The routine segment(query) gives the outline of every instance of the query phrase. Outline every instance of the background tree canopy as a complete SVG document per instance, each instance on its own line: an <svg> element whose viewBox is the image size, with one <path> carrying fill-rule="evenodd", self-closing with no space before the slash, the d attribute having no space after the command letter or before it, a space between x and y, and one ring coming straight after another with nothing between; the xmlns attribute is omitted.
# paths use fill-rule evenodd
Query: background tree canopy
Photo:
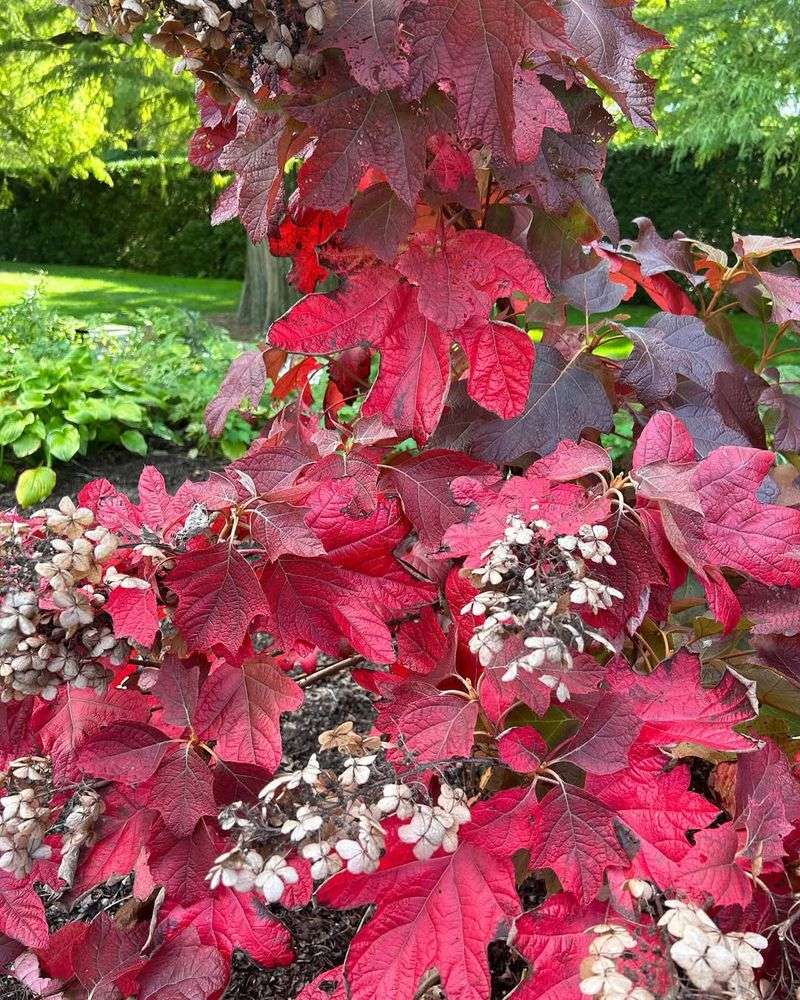
<svg viewBox="0 0 800 1000"><path fill-rule="evenodd" d="M0 169L7 174L18 172L91 176L110 181L105 163L121 154L185 155L185 144L194 122L193 85L185 75L173 75L171 61L146 45L139 35L131 45L95 34L81 35L70 12L60 10L49 0L7 0L0 23Z"/></svg>
<svg viewBox="0 0 800 1000"><path fill-rule="evenodd" d="M655 137L623 131L620 140L668 147L680 158L693 155L700 165L731 148L744 155L758 153L763 160L764 175L791 168L789 153L796 149L800 133L800 79L796 71L800 60L800 0L642 0L637 9L638 18L663 33L674 47L649 56L649 71L659 80L656 112L659 134Z"/></svg>

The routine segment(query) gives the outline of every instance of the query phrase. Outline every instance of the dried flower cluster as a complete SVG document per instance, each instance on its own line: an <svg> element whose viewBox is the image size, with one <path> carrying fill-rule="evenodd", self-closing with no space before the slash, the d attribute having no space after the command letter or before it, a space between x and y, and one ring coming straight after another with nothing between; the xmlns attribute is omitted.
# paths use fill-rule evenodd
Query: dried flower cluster
<svg viewBox="0 0 800 1000"><path fill-rule="evenodd" d="M103 801L99 793L91 788L85 788L78 791L66 808L63 818L64 832L61 845L61 862L59 868L59 875L67 885L72 885L81 850L92 843L97 823L104 811Z"/></svg>
<svg viewBox="0 0 800 1000"><path fill-rule="evenodd" d="M279 901L288 887L297 883L299 876L289 857L294 853L310 865L311 878L319 882L344 869L355 875L377 871L387 838L383 822L390 817L402 822L397 831L400 840L413 846L413 854L422 861L429 858L440 848L451 854L458 848L458 828L471 819L465 792L442 781L437 795L432 795L420 781L403 783L379 751L391 748L374 736L361 736L349 721L319 737L322 751L339 750L343 766L338 772L322 768L315 753L301 770L279 774L262 789L257 807L234 802L219 814L220 827L236 836L234 846L217 858L207 877L212 887L222 884L241 892L260 891L270 904Z"/></svg>
<svg viewBox="0 0 800 1000"><path fill-rule="evenodd" d="M609 645L603 636L587 627L576 609L583 607L596 611L611 607L612 601L624 595L587 574L587 562L615 564L607 541L608 529L603 525L582 525L577 535L553 535L545 519L526 522L516 515L510 515L503 535L481 554L485 561L473 574L478 586L485 588L461 611L486 618L475 630L469 645L484 667L496 664L507 647L519 648L520 642L525 651L509 661L502 680L515 680L519 669L531 673L539 670L541 683L555 690L558 701L569 699L569 687L562 673L572 668L572 652L583 652L590 642Z"/></svg>
<svg viewBox="0 0 800 1000"><path fill-rule="evenodd" d="M631 978L618 966L618 960L624 956L632 954L638 947L638 940L628 929L619 925L606 923L593 926L589 931L595 935L589 947L590 957L582 967L583 974L580 984L581 994L603 1000L655 1000L654 994L647 988L635 985Z"/></svg>
<svg viewBox="0 0 800 1000"><path fill-rule="evenodd" d="M158 28L148 37L150 44L177 59L176 72L187 70L195 73L221 101L258 90L266 84L271 86L270 68L312 73L320 67L320 55L312 51L314 38L336 14L335 0L162 0L116 0L106 5L87 0L56 0L63 6L70 6L77 12L80 30L88 31L95 27L103 33L111 33L130 39L133 31L151 18L159 18Z"/></svg>
<svg viewBox="0 0 800 1000"><path fill-rule="evenodd" d="M765 963L761 952L768 947L769 941L761 934L739 931L724 934L709 915L696 905L675 899L665 901L666 911L659 921L659 926L664 927L674 940L670 948L670 956L694 987L708 997L724 997L733 1000L757 1000L761 995L755 984L755 971Z"/></svg>
<svg viewBox="0 0 800 1000"><path fill-rule="evenodd" d="M104 689L112 676L107 665L120 665L130 652L128 643L115 637L108 616L103 613L107 588L126 582L107 562L117 549L118 538L104 527L93 526L93 512L76 506L69 498L63 498L58 507L37 512L33 522L0 522L5 593L0 604L0 701L7 702L36 694L47 700L54 699L60 686L69 683L78 688Z"/></svg>
<svg viewBox="0 0 800 1000"><path fill-rule="evenodd" d="M52 772L49 760L43 757L24 757L11 762L6 773L0 776L0 783L6 792L0 799L2 814L0 821L0 869L19 879L30 874L36 861L49 858L52 850L43 842L51 821Z"/></svg>
<svg viewBox="0 0 800 1000"><path fill-rule="evenodd" d="M755 985L755 971L764 964L762 952L770 943L762 934L740 931L724 934L709 915L697 905L680 899L665 899L663 903L664 912L656 925L673 940L668 946L669 958L673 964L668 976L675 984L673 995L684 995L681 984L687 986L692 995L731 1000L759 1000L764 994ZM645 986L637 985L644 963L637 953L644 943L635 926L605 923L588 928L593 937L589 947L590 956L582 963L580 989L583 995L601 1000L656 1000L656 993ZM662 949L658 946L653 949L657 956Z"/></svg>

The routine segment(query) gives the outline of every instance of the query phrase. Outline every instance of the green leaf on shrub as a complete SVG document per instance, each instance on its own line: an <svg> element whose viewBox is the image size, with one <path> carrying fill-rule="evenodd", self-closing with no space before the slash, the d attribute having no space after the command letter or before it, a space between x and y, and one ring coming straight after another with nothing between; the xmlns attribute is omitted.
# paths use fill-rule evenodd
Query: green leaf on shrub
<svg viewBox="0 0 800 1000"><path fill-rule="evenodd" d="M81 401L74 401L64 412L64 418L73 423L83 424L96 421L103 422L112 419L111 405L105 400L91 397Z"/></svg>
<svg viewBox="0 0 800 1000"><path fill-rule="evenodd" d="M0 465L0 483L8 484L14 481L16 474L16 470L10 465L4 463Z"/></svg>
<svg viewBox="0 0 800 1000"><path fill-rule="evenodd" d="M41 438L30 430L27 430L12 443L12 449L15 455L20 458L28 456L36 452L41 445Z"/></svg>
<svg viewBox="0 0 800 1000"><path fill-rule="evenodd" d="M113 416L117 419L125 423L134 424L138 424L142 422L144 415L140 406L134 402L126 400L122 400L115 403L113 407Z"/></svg>
<svg viewBox="0 0 800 1000"><path fill-rule="evenodd" d="M44 467L25 470L18 478L15 493L17 501L23 507L33 506L41 502L48 497L55 487L56 483L56 474L52 469Z"/></svg>
<svg viewBox="0 0 800 1000"><path fill-rule="evenodd" d="M224 438L219 443L220 449L225 457L231 461L234 461L242 457L248 449L248 443L240 440Z"/></svg>
<svg viewBox="0 0 800 1000"><path fill-rule="evenodd" d="M50 401L49 397L41 389L33 389L31 390L26 390L19 394L16 399L16 405L21 410L39 409L49 405Z"/></svg>
<svg viewBox="0 0 800 1000"><path fill-rule="evenodd" d="M124 447L130 451L143 456L147 454L147 444L145 439L139 431L129 429L124 431L120 435L120 440Z"/></svg>
<svg viewBox="0 0 800 1000"><path fill-rule="evenodd" d="M27 413L14 413L1 421L0 426L0 445L7 445L13 442L22 435L25 430L34 420L34 414L29 412Z"/></svg>
<svg viewBox="0 0 800 1000"><path fill-rule="evenodd" d="M73 425L64 425L47 434L47 443L51 453L60 460L67 461L73 457L79 449L81 440L78 430Z"/></svg>

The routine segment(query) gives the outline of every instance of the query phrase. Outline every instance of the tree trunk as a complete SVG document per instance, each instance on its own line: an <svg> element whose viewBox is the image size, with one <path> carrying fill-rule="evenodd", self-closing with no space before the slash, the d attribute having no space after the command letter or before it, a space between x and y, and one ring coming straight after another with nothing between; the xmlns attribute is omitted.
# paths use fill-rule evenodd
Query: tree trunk
<svg viewBox="0 0 800 1000"><path fill-rule="evenodd" d="M288 259L272 257L266 242L256 245L248 242L245 279L240 300L237 318L242 327L249 327L262 337L271 323L286 311L299 297L286 279L292 262Z"/></svg>

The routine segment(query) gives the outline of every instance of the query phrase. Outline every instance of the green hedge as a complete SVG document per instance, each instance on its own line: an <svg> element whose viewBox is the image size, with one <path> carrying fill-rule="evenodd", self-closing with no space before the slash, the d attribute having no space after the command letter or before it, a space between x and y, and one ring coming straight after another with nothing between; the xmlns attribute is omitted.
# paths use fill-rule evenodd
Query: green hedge
<svg viewBox="0 0 800 1000"><path fill-rule="evenodd" d="M196 170L182 162L139 160L110 164L114 187L91 180L66 179L53 183L0 177L0 259L31 263L70 264L116 267L174 275L240 278L244 272L245 236L236 220L213 228L208 220L223 179ZM701 171L688 162L673 168L669 154L632 149L611 151L606 180L625 236L636 234L631 219L648 214L664 235L680 229L697 238L727 247L732 231L800 235L800 178L788 181L779 171L770 187L760 187L761 163L726 154Z"/></svg>
<svg viewBox="0 0 800 1000"><path fill-rule="evenodd" d="M741 159L733 152L720 157L701 170L688 161L673 167L670 154L631 149L611 151L605 180L624 236L634 236L637 230L631 219L643 215L649 216L663 236L681 229L688 235L722 247L730 247L731 232L788 235L800 235L800 174L791 179L790 171L776 171L771 184L765 188L759 184L763 164L755 158Z"/></svg>
<svg viewBox="0 0 800 1000"><path fill-rule="evenodd" d="M55 182L0 177L0 259L29 263L67 264L122 268L179 276L242 278L246 251L244 232L236 220L213 228L208 219L222 184L221 179L195 169L185 163L150 160L135 160L108 165L114 181L113 187L94 180L63 179Z"/></svg>

